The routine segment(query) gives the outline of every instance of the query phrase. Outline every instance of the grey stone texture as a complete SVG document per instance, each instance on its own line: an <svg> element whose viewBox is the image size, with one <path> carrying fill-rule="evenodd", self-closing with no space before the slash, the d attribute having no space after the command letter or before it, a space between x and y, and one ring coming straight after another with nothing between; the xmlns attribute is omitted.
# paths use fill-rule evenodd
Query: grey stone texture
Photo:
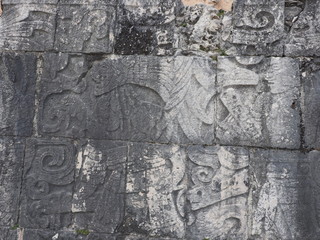
<svg viewBox="0 0 320 240"><path fill-rule="evenodd" d="M296 149L300 147L300 110L297 102L299 98L300 90L299 61L289 58L278 58L274 57L270 58L258 57L220 57L218 60L218 73L217 78L219 91L220 89L217 106L217 137L222 144L278 147L285 148L292 148Z"/></svg>
<svg viewBox="0 0 320 240"><path fill-rule="evenodd" d="M98 232L111 233L116 232L116 228L123 222L125 203L126 169L126 165L128 154L128 145L122 142L100 141L89 141L83 145L77 155L75 186L73 193L72 208L75 224L80 229L92 229Z"/></svg>
<svg viewBox="0 0 320 240"><path fill-rule="evenodd" d="M0 240L242 240L306 240L318 240L320 235L320 123L320 67L318 39L320 4L314 0L234 0L231 12L222 10L226 0L221 0L214 3L198 0L3 0L0 23Z"/></svg>
<svg viewBox="0 0 320 240"><path fill-rule="evenodd" d="M174 34L175 14L179 1L166 0L158 1L151 0L149 1L139 0L135 1L125 0L119 0L118 15L118 21L115 48L115 53L128 55L133 54L146 54L167 55L173 53Z"/></svg>
<svg viewBox="0 0 320 240"><path fill-rule="evenodd" d="M313 151L307 154L298 151L264 150L251 150L250 155L252 161L253 171L252 189L254 214L252 224L252 236L256 239L317 239L319 233L318 212L318 197L319 187L317 181L319 159L320 155L318 151Z"/></svg>
<svg viewBox="0 0 320 240"><path fill-rule="evenodd" d="M32 123L34 111L35 88L36 78L36 56L33 54L5 53L1 53L0 72L0 83L1 87L0 92L0 135L9 135L30 136L32 133Z"/></svg>
<svg viewBox="0 0 320 240"><path fill-rule="evenodd" d="M11 227L17 224L18 219L20 191L21 185L22 170L23 164L24 146L24 142L18 138L0 137L0 183L1 181L0 190L0 227ZM11 235L10 230L7 234Z"/></svg>
<svg viewBox="0 0 320 240"><path fill-rule="evenodd" d="M304 104L303 119L304 129L305 145L310 148L315 148L320 149L320 137L319 133L320 129L319 116L320 116L319 105L320 101L319 97L320 89L320 59L316 58L311 61L308 60L303 63L302 73L303 85L303 101L304 99L303 106Z"/></svg>
<svg viewBox="0 0 320 240"><path fill-rule="evenodd" d="M320 9L320 5L319 1L313 0L305 0L305 5L303 10L298 16L292 24L288 38L288 41L285 46L285 54L288 56L320 56L319 40L320 38L320 21L319 17Z"/></svg>
<svg viewBox="0 0 320 240"><path fill-rule="evenodd" d="M183 56L167 58L137 56L123 57L113 57L93 62L84 55L56 54L46 54L44 58L44 65L41 92L39 124L40 130L43 135L86 137L125 140L171 142L212 143L214 139L214 107L213 98L216 92L215 85L215 68L210 59L199 57L188 58Z"/></svg>
<svg viewBox="0 0 320 240"><path fill-rule="evenodd" d="M67 227L71 224L72 214L71 216L72 198L72 189L74 181L75 161L75 150L73 144L68 141L62 139L58 140L31 139L27 141L25 156L22 195L20 225L21 227L38 228L59 229L63 227Z"/></svg>
<svg viewBox="0 0 320 240"><path fill-rule="evenodd" d="M77 52L90 52L94 53L98 52L111 53L113 49L114 29L116 10L113 6L98 4L82 4L72 5L64 3L58 5L57 16L57 28L55 38L55 49L62 52L64 51Z"/></svg>
<svg viewBox="0 0 320 240"><path fill-rule="evenodd" d="M239 47L241 54L257 55L268 53L274 56L282 56L283 48L281 41L284 35L284 13L285 1L271 0L261 1L257 0L249 1L251 0L241 1L237 0L234 4L234 12L232 25L233 29L231 39L231 43L242 45Z"/></svg>
<svg viewBox="0 0 320 240"><path fill-rule="evenodd" d="M37 1L30 1L29 4L19 1L20 2L10 1L9 4L5 4L3 13L0 20L0 29L1 33L0 44L1 49L6 50L40 51L50 50L53 48L53 44L55 29L55 24L56 8L54 5L42 4Z"/></svg>

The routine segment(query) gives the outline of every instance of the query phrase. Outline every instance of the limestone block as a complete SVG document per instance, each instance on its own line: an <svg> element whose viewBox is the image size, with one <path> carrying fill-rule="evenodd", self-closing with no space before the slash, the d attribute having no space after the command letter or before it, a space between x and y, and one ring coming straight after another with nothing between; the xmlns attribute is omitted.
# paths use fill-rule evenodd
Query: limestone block
<svg viewBox="0 0 320 240"><path fill-rule="evenodd" d="M218 60L218 74L217 78L219 90L219 94L217 102L217 124L216 135L220 142L224 144L288 148L300 148L300 139L299 92L300 81L299 72L299 64L297 60L286 58L242 57L220 57Z"/></svg>
<svg viewBox="0 0 320 240"><path fill-rule="evenodd" d="M39 129L42 134L53 134L57 135L81 137L85 136L85 133L87 121L87 115L85 103L84 103L79 94L86 89L86 83L82 80L88 70L88 62L83 55L75 54L67 54L62 53L58 54L44 54L43 59L44 63L41 84L39 119Z"/></svg>
<svg viewBox="0 0 320 240"><path fill-rule="evenodd" d="M23 54L13 53L1 53L0 72L0 127L0 135L11 135L30 136L32 133L32 123L34 112L34 100L36 76L36 55L28 53Z"/></svg>
<svg viewBox="0 0 320 240"><path fill-rule="evenodd" d="M320 56L320 6L320 2L316 0L306 0L304 10L300 14L292 26L289 34L287 43L285 46L285 56Z"/></svg>
<svg viewBox="0 0 320 240"><path fill-rule="evenodd" d="M93 138L113 139L185 143L212 143L214 139L214 98L216 94L215 83L215 67L209 59L200 57L176 57L164 58L139 56L123 57L112 57L97 61L93 63L83 55L53 54L47 54L44 58L44 64L43 77L40 98L39 127L42 134L58 136L85 136Z"/></svg>
<svg viewBox="0 0 320 240"><path fill-rule="evenodd" d="M19 203L20 192L22 171L23 162L24 146L24 142L19 139L10 138L6 137L1 137L0 140L0 205L0 226L2 227L6 226L11 228L17 224L18 217ZM0 234L0 240L2 235Z"/></svg>
<svg viewBox="0 0 320 240"><path fill-rule="evenodd" d="M25 157L25 163L24 170L20 225L22 227L44 229L60 229L64 227L68 227L71 223L72 192L74 183L75 153L75 149L72 143L63 139L57 140L31 139L27 141Z"/></svg>
<svg viewBox="0 0 320 240"><path fill-rule="evenodd" d="M19 4L18 1L16 5L5 5L0 20L0 31L1 35L0 40L0 45L1 49L6 50L33 51L44 51L53 49L55 26L56 6L54 5L39 4L29 1L34 4ZM16 3L11 1L7 3Z"/></svg>
<svg viewBox="0 0 320 240"><path fill-rule="evenodd" d="M186 192L187 204L185 208L187 211L187 239L193 239L197 240L208 239L246 239L248 208L249 180L249 153L247 149L234 147L212 147L192 146L187 149L188 163L188 173L190 181Z"/></svg>
<svg viewBox="0 0 320 240"><path fill-rule="evenodd" d="M303 94L304 98L303 111L304 138L306 147L320 149L320 120L319 122L320 114L320 63L318 58L314 60L307 63L307 68L302 70L303 84Z"/></svg>
<svg viewBox="0 0 320 240"><path fill-rule="evenodd" d="M118 54L145 54L168 55L173 54L173 38L175 15L175 8L179 1L166 0L162 1L146 0L139 0L135 1L125 0L120 0L118 13L118 21L115 48L115 52Z"/></svg>
<svg viewBox="0 0 320 240"><path fill-rule="evenodd" d="M88 52L97 53L95 52L111 53L113 49L114 29L116 10L114 7L100 4L95 5L91 4L75 5L59 4L58 7L56 39L55 44L55 49L59 51L76 52Z"/></svg>
<svg viewBox="0 0 320 240"><path fill-rule="evenodd" d="M128 152L128 145L122 142L100 141L89 141L83 144L77 155L75 189L73 195L72 206L72 210L74 217L74 225L80 229L89 229L96 232L111 233L115 233L117 228L123 222L125 202L125 191L126 185L125 181L126 177L125 171Z"/></svg>
<svg viewBox="0 0 320 240"><path fill-rule="evenodd" d="M283 50L281 42L284 36L284 10L285 0L268 0L264 1L256 0L238 0L234 2L233 9L233 20L232 43L242 45L240 48L240 53L244 54L255 55L265 54L270 55L282 56Z"/></svg>
<svg viewBox="0 0 320 240"><path fill-rule="evenodd" d="M119 230L125 233L136 233L145 234L151 236L164 236L176 238L183 238L185 234L185 224L183 219L184 203L182 191L184 185L182 182L185 172L185 153L184 149L176 145L165 145L137 143L129 145L129 153L128 170L126 191L127 195L126 206L126 214L124 223Z"/></svg>
<svg viewBox="0 0 320 240"><path fill-rule="evenodd" d="M252 162L252 194L253 198L252 213L252 223L251 234L254 239L318 239L317 232L319 228L319 224L316 219L318 212L316 209L319 204L319 187L317 181L320 154L316 151L306 154L296 151L266 150L261 150L253 149L250 154L250 158Z"/></svg>

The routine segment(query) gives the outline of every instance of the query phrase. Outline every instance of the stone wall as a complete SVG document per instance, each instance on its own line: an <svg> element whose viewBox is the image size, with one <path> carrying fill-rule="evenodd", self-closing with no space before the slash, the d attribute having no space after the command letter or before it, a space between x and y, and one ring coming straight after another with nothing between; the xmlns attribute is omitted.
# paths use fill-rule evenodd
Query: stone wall
<svg viewBox="0 0 320 240"><path fill-rule="evenodd" d="M222 0L218 1L174 0L2 0L3 13L0 19L0 218L0 240L171 240L176 239L199 240L274 240L279 239L318 240L320 234L320 2L316 0Z"/></svg>

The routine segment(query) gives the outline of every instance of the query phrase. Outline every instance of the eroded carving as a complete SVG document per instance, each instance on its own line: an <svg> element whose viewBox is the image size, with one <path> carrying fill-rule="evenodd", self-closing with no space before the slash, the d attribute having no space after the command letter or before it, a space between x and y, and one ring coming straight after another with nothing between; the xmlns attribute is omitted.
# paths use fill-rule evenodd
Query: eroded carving
<svg viewBox="0 0 320 240"><path fill-rule="evenodd" d="M27 143L26 158L26 162L24 176L24 191L22 207L23 216L21 220L21 226L26 227L46 228L57 229L69 226L71 219L71 212L72 190L74 178L75 152L74 148L69 142L53 140L48 141L44 140L38 140L32 139Z"/></svg>
<svg viewBox="0 0 320 240"><path fill-rule="evenodd" d="M53 5L35 4L21 4L19 5L7 6L0 19L0 29L1 33L0 40L0 45L2 49L17 50L23 50L34 51L49 50L53 48L53 43L55 27L55 20L56 10Z"/></svg>
<svg viewBox="0 0 320 240"><path fill-rule="evenodd" d="M303 11L299 15L292 24L285 49L285 56L320 56L320 50L319 46L320 42L320 20L319 16L320 12L320 3L315 0L307 0Z"/></svg>
<svg viewBox="0 0 320 240"><path fill-rule="evenodd" d="M185 172L185 154L182 148L175 146L169 146L149 144L132 144L130 147L127 182L126 190L127 194L127 204L126 221L122 227L122 231L126 232L145 233L158 236L162 235L179 238L183 238L185 234L185 229L184 222L180 214L183 214L183 196L180 192L184 187L183 179ZM178 204L176 200L179 199Z"/></svg>
<svg viewBox="0 0 320 240"><path fill-rule="evenodd" d="M215 70L208 59L197 57L188 58L184 57L178 57L162 60L152 57L116 57L95 62L91 65L84 56L62 54L61 56L53 55L53 59L59 63L54 66L48 56L43 79L50 84L50 88L42 87L42 96L40 116L41 131L46 134L62 136L90 136L113 139L158 141L165 142L179 142L212 143L214 138L214 98L216 94L215 83Z"/></svg>
<svg viewBox="0 0 320 240"><path fill-rule="evenodd" d="M297 104L292 108L293 102L296 102L299 96L299 85L298 62L287 58L278 58L248 57L238 57L234 58L226 57L220 57L218 67L218 84L220 92L218 100L217 115L217 137L222 143L233 144L239 144L265 146L283 146L293 148L299 148L299 113ZM280 112L276 109L280 107L286 111ZM282 77L286 78L285 85Z"/></svg>
<svg viewBox="0 0 320 240"><path fill-rule="evenodd" d="M270 0L265 2L255 1L236 1L234 8L234 13L235 13L233 21L234 23L233 38L232 43L243 44L255 45L261 43L265 44L272 43L282 38L284 30L284 1L278 1Z"/></svg>
<svg viewBox="0 0 320 240"><path fill-rule="evenodd" d="M108 53L112 52L114 35L113 31L115 22L115 8L111 6L104 6L101 4L93 4L75 5L73 6L61 4L58 9L58 16L55 48L60 51L83 52L103 52Z"/></svg>
<svg viewBox="0 0 320 240"><path fill-rule="evenodd" d="M314 231L309 228L312 226L312 214L305 216L300 212L307 211L311 206L310 199L311 193L308 189L310 186L309 178L310 174L310 163L307 158L303 153L296 151L256 150L252 150L250 157L254 162L266 161L266 168L254 168L253 194L258 201L252 205L255 212L252 217L252 233L254 237L274 239L278 238L285 239L298 239L306 237L313 239L310 235ZM258 176L264 175L263 179ZM305 223L309 222L310 226Z"/></svg>
<svg viewBox="0 0 320 240"><path fill-rule="evenodd" d="M187 153L190 161L189 166L192 183L186 193L187 199L190 205L190 209L188 213L189 236L193 239L199 239L208 238L213 239L217 238L224 239L239 239L245 238L247 227L247 219L246 215L247 209L247 198L249 190L249 177L248 173L249 159L249 155L247 149L232 147L203 147L196 146L188 148Z"/></svg>
<svg viewBox="0 0 320 240"><path fill-rule="evenodd" d="M303 88L304 106L303 111L304 138L306 147L311 148L320 149L320 124L319 120L320 115L319 106L320 101L319 97L320 87L320 68L319 59L315 59L312 61L308 61L304 63L303 74L302 73L304 83Z"/></svg>
<svg viewBox="0 0 320 240"><path fill-rule="evenodd" d="M128 148L127 144L107 141L91 141L83 146L81 151L78 152L78 159L76 167L76 182L75 191L73 195L72 212L75 213L75 224L80 228L84 228L89 227L99 232L110 233L114 233L123 220L125 202L125 164L127 160Z"/></svg>

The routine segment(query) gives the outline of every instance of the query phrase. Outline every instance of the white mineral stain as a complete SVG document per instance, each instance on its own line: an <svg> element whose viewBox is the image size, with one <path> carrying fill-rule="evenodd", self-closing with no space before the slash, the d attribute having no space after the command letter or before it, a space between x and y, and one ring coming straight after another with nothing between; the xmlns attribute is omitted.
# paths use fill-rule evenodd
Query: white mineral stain
<svg viewBox="0 0 320 240"><path fill-rule="evenodd" d="M85 158L82 168L82 172L84 176L86 176L87 181L91 180L90 179L90 175L95 173L93 172L96 171L102 170L101 168L102 152L97 150L92 146L89 143L84 150L83 156L84 154Z"/></svg>
<svg viewBox="0 0 320 240"><path fill-rule="evenodd" d="M58 233L56 234L52 237L52 240L57 240L59 238L59 234Z"/></svg>

